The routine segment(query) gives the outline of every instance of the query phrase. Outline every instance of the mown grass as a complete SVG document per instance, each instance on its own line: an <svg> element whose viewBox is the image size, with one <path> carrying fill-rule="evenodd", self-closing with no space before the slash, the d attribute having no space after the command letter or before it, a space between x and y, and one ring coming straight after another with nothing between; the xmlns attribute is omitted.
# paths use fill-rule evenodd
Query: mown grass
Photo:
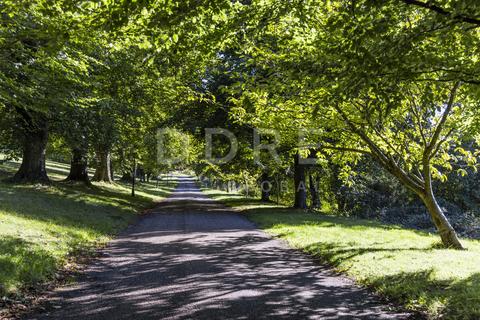
<svg viewBox="0 0 480 320"><path fill-rule="evenodd" d="M61 182L68 172L68 166L59 163L49 162L48 167L49 176L55 181L50 186L28 185L15 185L2 181L15 171L18 164L13 162L0 164L0 228L0 296L9 296L22 295L22 290L53 278L55 272L65 264L69 258L89 251L105 243L133 220L142 209L149 207L167 195L175 186L171 182L169 187L161 183L158 189L153 183L144 183L137 185L137 197L131 198L129 186L120 184L95 184L91 187Z"/></svg>
<svg viewBox="0 0 480 320"><path fill-rule="evenodd" d="M406 229L393 225L385 225L374 221L346 218L318 213L311 213L262 203L242 198L238 195L230 195L223 192L209 190L208 194L242 210L250 219L267 232L288 242L291 246L302 250L317 258L322 263L326 263L353 278L358 282L371 288L383 296L403 304L409 309L423 312L430 319L480 319L480 241L461 239L468 250L464 251L438 249L439 239L437 235Z"/></svg>

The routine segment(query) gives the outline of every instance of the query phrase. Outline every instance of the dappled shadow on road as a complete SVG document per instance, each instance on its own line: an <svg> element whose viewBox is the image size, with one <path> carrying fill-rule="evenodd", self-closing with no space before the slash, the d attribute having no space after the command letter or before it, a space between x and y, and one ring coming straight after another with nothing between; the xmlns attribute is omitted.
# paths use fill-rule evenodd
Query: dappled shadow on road
<svg viewBox="0 0 480 320"><path fill-rule="evenodd" d="M182 182L179 192L163 203L156 211L125 231L121 237L111 243L102 253L102 257L93 264L75 286L66 287L52 294L47 312L29 317L37 319L394 319L406 319L406 314L389 314L376 298L342 278L331 274L328 270L319 267L307 257L285 247L281 242L272 239L256 229L253 224L238 214L232 213L204 196L190 183Z"/></svg>
<svg viewBox="0 0 480 320"><path fill-rule="evenodd" d="M105 253L105 257L94 265L79 286L66 289L60 295L72 301L66 307L68 314L62 314L62 318L71 316L96 318L114 311L115 315L130 317L134 315L155 318L202 319L255 319L268 318L285 319L300 318L345 319L353 317L371 319L380 312L374 300L368 298L357 289L342 281L333 281L324 277L325 271L317 270L302 256L287 250L276 250L268 243L272 240L241 230L217 230L214 234L192 233L178 238L178 231L166 230L147 233L133 233L128 237L114 243Z"/></svg>

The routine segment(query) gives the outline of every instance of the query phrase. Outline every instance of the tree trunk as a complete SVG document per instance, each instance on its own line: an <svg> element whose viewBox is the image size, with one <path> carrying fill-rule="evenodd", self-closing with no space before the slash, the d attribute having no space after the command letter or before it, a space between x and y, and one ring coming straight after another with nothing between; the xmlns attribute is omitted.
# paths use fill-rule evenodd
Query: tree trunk
<svg viewBox="0 0 480 320"><path fill-rule="evenodd" d="M137 173L137 165L135 157L133 160L132 181L131 196L134 197L135 197L135 185Z"/></svg>
<svg viewBox="0 0 480 320"><path fill-rule="evenodd" d="M459 240L455 231L444 214L442 209L438 204L433 193L434 192L427 192L420 196L424 203L436 228L439 233L441 239L444 246L448 248L463 249L463 247Z"/></svg>
<svg viewBox="0 0 480 320"><path fill-rule="evenodd" d="M278 172L275 176L276 194L276 203L279 204L280 202L281 186L281 182L279 178L279 176Z"/></svg>
<svg viewBox="0 0 480 320"><path fill-rule="evenodd" d="M34 124L32 118L29 118L28 128L24 128L22 145L23 147L22 162L20 167L12 179L13 182L28 183L49 183L49 179L46 170L46 149L48 141L48 131L47 120L40 117L40 119L35 119Z"/></svg>
<svg viewBox="0 0 480 320"><path fill-rule="evenodd" d="M95 173L92 179L94 181L106 182L110 183L112 182L110 170L110 155L109 151L101 150L97 150L96 156L97 158L97 164Z"/></svg>
<svg viewBox="0 0 480 320"><path fill-rule="evenodd" d="M141 182L145 182L145 173L144 169L140 166L137 165L137 167L135 177L138 178Z"/></svg>
<svg viewBox="0 0 480 320"><path fill-rule="evenodd" d="M306 194L305 173L305 167L299 163L300 156L298 152L295 156L294 167L294 177L295 197L294 208L303 209L307 208Z"/></svg>
<svg viewBox="0 0 480 320"><path fill-rule="evenodd" d="M270 201L271 185L270 179L268 174L269 173L266 172L262 173L260 184L261 192L261 201L265 202L269 202Z"/></svg>
<svg viewBox="0 0 480 320"><path fill-rule="evenodd" d="M110 176L112 183L114 180L114 171L113 166L113 162L110 158L109 165L110 163L109 167L110 165Z"/></svg>
<svg viewBox="0 0 480 320"><path fill-rule="evenodd" d="M311 208L320 208L321 205L318 187L318 177L314 178L313 174L311 172L309 175L309 185L311 200Z"/></svg>
<svg viewBox="0 0 480 320"><path fill-rule="evenodd" d="M74 181L83 182L90 185L88 174L88 168L86 152L78 148L74 148L72 151L72 157L71 161L70 172L66 180L70 181Z"/></svg>
<svg viewBox="0 0 480 320"><path fill-rule="evenodd" d="M249 189L248 180L245 174L244 177L244 189L246 198L250 197L249 196Z"/></svg>

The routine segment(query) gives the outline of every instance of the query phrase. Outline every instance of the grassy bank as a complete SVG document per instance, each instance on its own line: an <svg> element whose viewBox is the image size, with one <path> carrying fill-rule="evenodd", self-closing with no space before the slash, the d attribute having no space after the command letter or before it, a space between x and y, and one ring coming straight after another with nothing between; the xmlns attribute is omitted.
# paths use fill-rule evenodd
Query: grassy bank
<svg viewBox="0 0 480 320"><path fill-rule="evenodd" d="M231 206L239 208L260 227L269 233L286 241L292 246L310 254L318 259L353 278L358 282L371 288L383 296L403 304L410 309L424 312L431 319L480 319L480 241L461 239L468 250L462 251L438 249L439 236L391 225L384 225L374 221L345 218L319 213L310 213L272 205L267 205L215 190L208 190L207 193Z"/></svg>
<svg viewBox="0 0 480 320"><path fill-rule="evenodd" d="M91 187L58 182L68 174L68 167L60 163L48 162L49 176L55 181L49 186L25 185L14 185L0 181L0 296L20 296L27 288L51 279L57 270L65 265L69 259L87 252L105 243L135 218L139 211L152 206L168 194L174 186L162 184L157 188L154 183L143 183L138 185L136 198L131 198L129 186L117 183L113 184L95 184ZM0 180L10 176L19 164L8 162L0 165Z"/></svg>

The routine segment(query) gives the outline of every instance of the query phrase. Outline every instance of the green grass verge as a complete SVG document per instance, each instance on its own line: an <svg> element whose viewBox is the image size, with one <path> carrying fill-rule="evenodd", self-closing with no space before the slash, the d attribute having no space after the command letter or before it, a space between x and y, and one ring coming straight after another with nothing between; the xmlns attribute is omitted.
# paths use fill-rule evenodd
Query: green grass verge
<svg viewBox="0 0 480 320"><path fill-rule="evenodd" d="M68 174L68 166L60 163L49 162L47 170L54 181L51 186L27 185L18 185L0 182L0 296L21 296L24 289L52 279L56 271L64 266L69 258L84 254L105 243L131 222L142 209L153 206L154 202L161 200L175 187L173 182L168 186L163 183L157 188L154 183L137 184L136 198L131 198L129 186L117 183L113 184L95 184L91 187L75 184L58 182ZM7 162L0 165L0 180L12 175L18 164L13 162Z"/></svg>
<svg viewBox="0 0 480 320"><path fill-rule="evenodd" d="M374 221L346 218L318 213L312 213L271 205L267 205L217 190L205 190L210 196L242 210L246 216L267 232L286 241L293 247L304 251L351 277L358 282L371 288L383 296L403 304L409 309L424 312L430 319L480 319L480 241L461 239L468 250L464 251L437 249L440 237L428 233L406 229L392 225L385 225Z"/></svg>

